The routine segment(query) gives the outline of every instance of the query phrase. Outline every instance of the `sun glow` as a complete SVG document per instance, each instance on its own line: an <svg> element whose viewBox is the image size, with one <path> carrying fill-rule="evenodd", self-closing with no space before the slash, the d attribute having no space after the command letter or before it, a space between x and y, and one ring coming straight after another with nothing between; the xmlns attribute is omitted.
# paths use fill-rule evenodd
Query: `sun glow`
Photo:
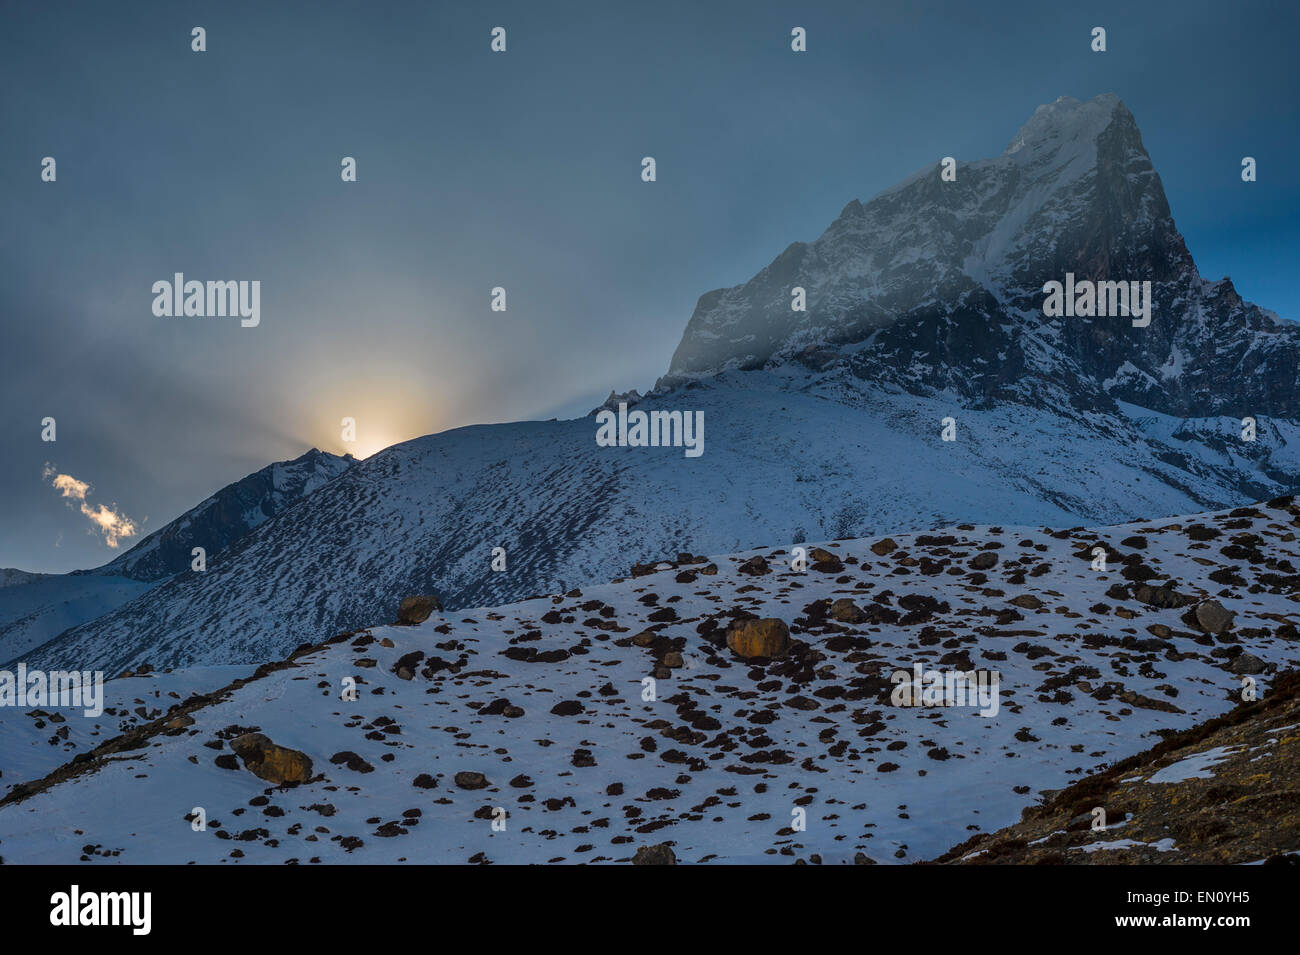
<svg viewBox="0 0 1300 955"><path fill-rule="evenodd" d="M368 458L393 445L438 430L434 422L418 420L415 415L361 408L352 414L342 415L322 425L320 436L315 443L319 447L337 454L350 454L359 460Z"/></svg>
<svg viewBox="0 0 1300 955"><path fill-rule="evenodd" d="M351 453L356 459L365 459L395 443L400 443L401 438L392 438L384 434L373 433L364 436L358 433L357 440L350 442L340 442L338 453L343 454Z"/></svg>

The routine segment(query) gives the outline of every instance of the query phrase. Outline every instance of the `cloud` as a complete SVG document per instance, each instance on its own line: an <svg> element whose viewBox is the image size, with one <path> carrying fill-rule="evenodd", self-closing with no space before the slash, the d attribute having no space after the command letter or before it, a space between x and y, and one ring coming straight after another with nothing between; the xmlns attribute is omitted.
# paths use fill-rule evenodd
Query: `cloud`
<svg viewBox="0 0 1300 955"><path fill-rule="evenodd" d="M60 473L50 464L46 463L43 470L43 476L66 499L78 502L79 509L104 536L107 546L116 549L122 539L135 536L139 531L136 523L116 509L116 505L111 506L100 504L92 507L85 500L92 486L69 475Z"/></svg>
<svg viewBox="0 0 1300 955"><path fill-rule="evenodd" d="M67 474L56 474L53 468L47 464L43 472L46 479L52 479L53 486L60 491L64 498L72 498L83 502L89 490L88 483L80 481Z"/></svg>

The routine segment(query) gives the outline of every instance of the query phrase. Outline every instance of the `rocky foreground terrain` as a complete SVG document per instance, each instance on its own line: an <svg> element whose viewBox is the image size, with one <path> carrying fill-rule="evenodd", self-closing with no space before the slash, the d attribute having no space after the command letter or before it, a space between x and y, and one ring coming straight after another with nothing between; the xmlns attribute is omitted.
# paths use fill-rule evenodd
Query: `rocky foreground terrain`
<svg viewBox="0 0 1300 955"><path fill-rule="evenodd" d="M710 558L684 554L633 569L631 577L494 608L439 612L431 600L406 601L401 623L347 632L251 672L228 668L135 672L107 684L112 710L93 723L73 712L1 710L4 782L11 785L0 803L0 854L7 863L680 862L904 863L936 858L972 836L1012 826L1030 808L1034 835L998 835L1024 850L1039 837L1056 853L1096 793L1066 798L1071 783L1232 709L1248 688L1268 705L1269 720L1227 724L1189 747L1249 747L1250 759L1294 746L1285 707L1273 707L1270 696L1295 690L1275 674L1300 665L1300 509L1291 497L1216 513L1087 530L962 525L939 532L809 545L809 567L792 569L788 547ZM1102 801L1115 828L1106 839L1152 843L1129 851L1190 859L1212 856L1214 819L1159 828L1163 811L1159 781L1133 789L1156 761L1124 769ZM1214 764L1234 772L1216 783L1228 804L1277 833L1243 842L1221 861L1256 861L1291 849L1286 776L1256 779L1238 748ZM916 666L999 675L998 709L895 705L895 672ZM1158 759L1184 757L1182 748L1153 751Z"/></svg>
<svg viewBox="0 0 1300 955"><path fill-rule="evenodd" d="M1264 699L1241 703L1228 713L1169 736L1155 746L1051 795L1042 805L1025 809L1022 822L992 834L976 836L943 855L938 862L965 864L1238 864L1262 861L1266 864L1300 864L1300 671L1282 673Z"/></svg>

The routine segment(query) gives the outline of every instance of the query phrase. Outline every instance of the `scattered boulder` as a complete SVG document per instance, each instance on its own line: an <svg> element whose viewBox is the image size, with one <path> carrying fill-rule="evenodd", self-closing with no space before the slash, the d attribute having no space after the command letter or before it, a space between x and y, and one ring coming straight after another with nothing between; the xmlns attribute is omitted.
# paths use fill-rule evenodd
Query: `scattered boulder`
<svg viewBox="0 0 1300 955"><path fill-rule="evenodd" d="M741 573L752 576L757 576L766 574L770 572L770 568L765 558L759 554L742 563L737 570Z"/></svg>
<svg viewBox="0 0 1300 955"><path fill-rule="evenodd" d="M1135 707L1179 714L1185 713L1182 709L1167 701L1155 699L1135 692L1131 690L1125 690L1116 694L1118 699L1122 702Z"/></svg>
<svg viewBox="0 0 1300 955"><path fill-rule="evenodd" d="M374 771L374 766L358 754L352 751L344 751L334 754L330 759L331 764L344 765L352 771L363 773L369 773Z"/></svg>
<svg viewBox="0 0 1300 955"><path fill-rule="evenodd" d="M488 780L483 773L471 771L462 771L455 774L454 781L458 788L469 790L477 790L486 788L489 784Z"/></svg>
<svg viewBox="0 0 1300 955"><path fill-rule="evenodd" d="M632 865L677 865L676 855L668 842L652 846L641 846L636 850Z"/></svg>
<svg viewBox="0 0 1300 955"><path fill-rule="evenodd" d="M1133 593L1136 600L1148 605L1161 609L1174 609L1182 607L1194 602L1194 598L1179 594L1169 586L1155 587L1147 584L1143 584L1136 587Z"/></svg>
<svg viewBox="0 0 1300 955"><path fill-rule="evenodd" d="M230 741L230 747L239 757L247 769L258 777L275 785L294 785L308 781L312 775L312 760L303 752L275 744L263 733L246 733Z"/></svg>
<svg viewBox="0 0 1300 955"><path fill-rule="evenodd" d="M878 556L885 556L897 549L897 543L891 538L885 538L870 545L870 550Z"/></svg>
<svg viewBox="0 0 1300 955"><path fill-rule="evenodd" d="M403 599L399 607L397 623L405 625L413 625L421 623L428 619L433 612L443 610L437 596L423 595L415 595Z"/></svg>
<svg viewBox="0 0 1300 955"><path fill-rule="evenodd" d="M997 554L991 551L985 551L976 555L970 562L969 567L974 570L981 571L988 570L994 567L998 562L998 558Z"/></svg>
<svg viewBox="0 0 1300 955"><path fill-rule="evenodd" d="M727 646L738 655L745 658L760 657L771 658L783 656L789 648L789 628L785 622L777 618L764 618L740 621L727 632Z"/></svg>
<svg viewBox="0 0 1300 955"><path fill-rule="evenodd" d="M1247 652L1242 652L1232 659L1227 668L1236 675L1253 675L1262 673L1268 668L1268 664L1262 659Z"/></svg>
<svg viewBox="0 0 1300 955"><path fill-rule="evenodd" d="M1217 635L1225 632L1231 629L1235 614L1227 610L1216 600L1208 600L1201 603L1195 610L1195 618L1197 626L1205 633Z"/></svg>
<svg viewBox="0 0 1300 955"><path fill-rule="evenodd" d="M850 598L840 598L833 602L829 610L829 615L834 619L840 622L852 624L861 623L867 619L867 614Z"/></svg>

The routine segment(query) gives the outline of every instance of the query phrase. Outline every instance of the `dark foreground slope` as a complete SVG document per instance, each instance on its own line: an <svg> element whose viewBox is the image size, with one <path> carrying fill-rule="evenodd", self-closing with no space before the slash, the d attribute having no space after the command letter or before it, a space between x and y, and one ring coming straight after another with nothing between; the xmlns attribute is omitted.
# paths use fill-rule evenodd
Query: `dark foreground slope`
<svg viewBox="0 0 1300 955"><path fill-rule="evenodd" d="M976 836L941 856L937 862L978 865L999 864L1185 864L1300 863L1300 671L1281 673L1261 700L1242 702L1229 712L1182 731L1173 732L1151 749L1123 760L1054 794L1043 803L1024 810L1022 822L992 833Z"/></svg>

